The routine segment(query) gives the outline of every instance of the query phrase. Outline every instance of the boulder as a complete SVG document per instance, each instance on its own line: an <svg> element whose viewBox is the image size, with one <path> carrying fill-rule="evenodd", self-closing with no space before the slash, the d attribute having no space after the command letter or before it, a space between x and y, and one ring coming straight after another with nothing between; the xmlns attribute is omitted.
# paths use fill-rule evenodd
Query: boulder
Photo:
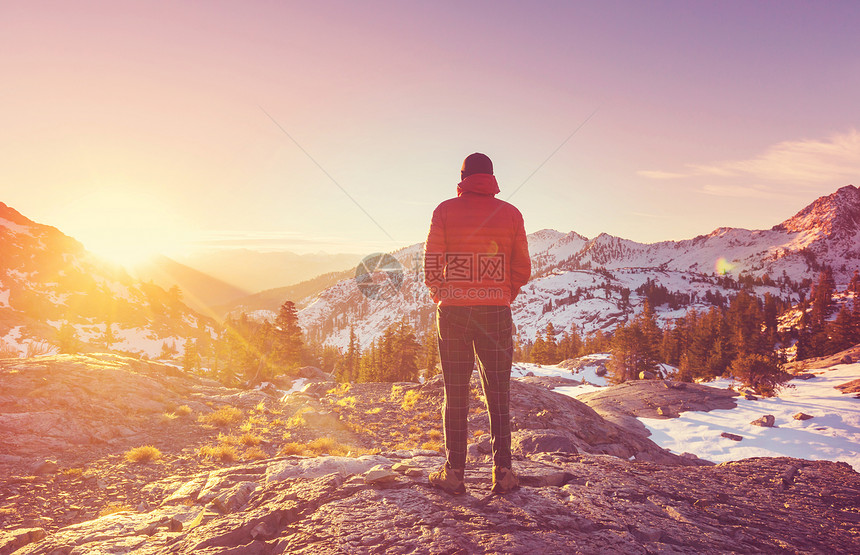
<svg viewBox="0 0 860 555"><path fill-rule="evenodd" d="M310 380L327 381L334 381L334 376L321 370L320 368L312 366L307 366L297 369L297 375Z"/></svg>
<svg viewBox="0 0 860 555"><path fill-rule="evenodd" d="M802 412L798 412L792 417L796 420L804 421L813 418L813 416L807 414Z"/></svg>
<svg viewBox="0 0 860 555"><path fill-rule="evenodd" d="M759 418L755 420L749 424L762 427L774 427L775 419L774 415L764 415Z"/></svg>
<svg viewBox="0 0 860 555"><path fill-rule="evenodd" d="M266 483L279 482L292 478L310 479L336 473L342 478L357 474L362 474L377 465L392 465L391 460L378 455L366 455L361 457L355 458L333 456L308 458L290 458L271 463L266 470Z"/></svg>
<svg viewBox="0 0 860 555"><path fill-rule="evenodd" d="M363 477L366 483L371 484L378 484L392 482L396 481L399 475L399 473L384 465L376 465L364 473Z"/></svg>
<svg viewBox="0 0 860 555"><path fill-rule="evenodd" d="M302 392L315 398L319 398L323 396L336 385L334 381L311 381L302 388Z"/></svg>
<svg viewBox="0 0 860 555"><path fill-rule="evenodd" d="M553 430L519 430L512 433L512 452L518 454L525 455L542 452L556 452L577 453L579 452L573 440L568 436Z"/></svg>
<svg viewBox="0 0 860 555"><path fill-rule="evenodd" d="M735 441L739 441L743 440L743 437L739 435L734 434L727 432L721 432L721 437L729 439Z"/></svg>

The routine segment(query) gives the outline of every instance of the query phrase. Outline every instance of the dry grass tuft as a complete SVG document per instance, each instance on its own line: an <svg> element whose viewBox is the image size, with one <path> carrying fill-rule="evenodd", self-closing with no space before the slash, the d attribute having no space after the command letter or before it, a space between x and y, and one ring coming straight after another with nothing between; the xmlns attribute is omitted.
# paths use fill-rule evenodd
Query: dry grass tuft
<svg viewBox="0 0 860 555"><path fill-rule="evenodd" d="M419 390L413 389L414 390L407 391L405 395L401 404L401 408L404 410L410 410L414 409L416 403L420 395Z"/></svg>
<svg viewBox="0 0 860 555"><path fill-rule="evenodd" d="M340 396L344 395L351 390L352 384L347 382L339 384L335 387L327 391L327 394L332 394Z"/></svg>
<svg viewBox="0 0 860 555"><path fill-rule="evenodd" d="M365 411L365 414L370 415L378 414L382 411L382 407L376 407Z"/></svg>
<svg viewBox="0 0 860 555"><path fill-rule="evenodd" d="M249 461L266 459L268 457L266 453L262 451L259 447L250 447L244 452L243 457L244 460Z"/></svg>
<svg viewBox="0 0 860 555"><path fill-rule="evenodd" d="M442 443L438 441L426 441L421 446L422 449L434 451L442 451L443 447Z"/></svg>
<svg viewBox="0 0 860 555"><path fill-rule="evenodd" d="M283 456L298 455L302 455L305 453L306 447L305 445L297 442L290 442L282 445L281 449L279 451L279 455Z"/></svg>
<svg viewBox="0 0 860 555"><path fill-rule="evenodd" d="M168 412L166 413L162 413L160 418L162 423L166 423L174 420L178 418L177 414L173 412Z"/></svg>
<svg viewBox="0 0 860 555"><path fill-rule="evenodd" d="M291 442L283 444L279 452L280 456L298 455L313 456L318 456L324 454L335 456L344 456L357 457L366 454L379 453L378 449L371 450L344 444L331 437L321 437L304 444L296 442Z"/></svg>
<svg viewBox="0 0 860 555"><path fill-rule="evenodd" d="M222 406L217 410L208 414L199 416L198 421L203 424L219 427L224 427L235 424L242 420L244 412L237 408L230 406Z"/></svg>
<svg viewBox="0 0 860 555"><path fill-rule="evenodd" d="M198 451L198 455L203 458L225 462L233 462L239 459L239 455L235 446L225 443L223 443L216 446L203 446Z"/></svg>
<svg viewBox="0 0 860 555"><path fill-rule="evenodd" d="M127 505L123 504L115 503L108 503L99 513L99 517L102 517L122 512L128 512L132 511L131 507Z"/></svg>
<svg viewBox="0 0 860 555"><path fill-rule="evenodd" d="M292 417L287 420L286 426L289 428L295 428L307 426L307 422L304 416L304 414L313 410L311 407L303 407L296 412Z"/></svg>
<svg viewBox="0 0 860 555"><path fill-rule="evenodd" d="M350 397L345 397L337 401L336 405L348 408L355 408L357 401L356 396L348 396Z"/></svg>
<svg viewBox="0 0 860 555"><path fill-rule="evenodd" d="M427 436L433 441L437 442L442 439L442 434L440 430L436 429L432 429L427 432Z"/></svg>
<svg viewBox="0 0 860 555"><path fill-rule="evenodd" d="M191 408L187 405L183 405L178 407L175 411L176 414L180 416L188 416L193 412Z"/></svg>
<svg viewBox="0 0 860 555"><path fill-rule="evenodd" d="M159 460L162 456L161 452L154 446L141 446L130 450L125 453L125 457L127 461L135 463L145 463Z"/></svg>
<svg viewBox="0 0 860 555"><path fill-rule="evenodd" d="M248 433L244 433L239 439L240 443L245 446L257 446L263 441L263 437Z"/></svg>

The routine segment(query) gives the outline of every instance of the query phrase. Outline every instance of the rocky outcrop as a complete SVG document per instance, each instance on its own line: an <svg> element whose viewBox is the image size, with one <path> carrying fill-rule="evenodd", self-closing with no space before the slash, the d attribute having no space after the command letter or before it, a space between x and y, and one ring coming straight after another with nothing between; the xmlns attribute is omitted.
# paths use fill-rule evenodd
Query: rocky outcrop
<svg viewBox="0 0 860 555"><path fill-rule="evenodd" d="M710 467L667 467L604 456L545 453L514 463L523 487L503 497L490 494L491 477L487 465L466 469L467 495L452 497L427 485L426 473L440 464L443 458L410 452L346 460L330 457L310 459L284 458L202 474L183 483L167 482L154 485L163 489L164 503L148 511L125 511L68 527L47 535L34 530L8 533L0 538L0 554L26 555L48 553L233 554L508 553L674 553L743 552L856 553L860 548L858 535L860 476L844 463L786 459L752 459ZM378 465L388 471L386 480L367 482ZM285 475L280 471L290 465L302 466L304 473ZM411 477L392 468L416 470Z"/></svg>
<svg viewBox="0 0 860 555"><path fill-rule="evenodd" d="M735 399L739 394L735 391L715 388L700 384L681 382L655 380L626 381L618 385L578 396L577 399L586 404L607 420L616 424L628 431L636 431L646 437L651 434L637 418L673 418L685 411L708 411L718 409L731 409L737 406Z"/></svg>
<svg viewBox="0 0 860 555"><path fill-rule="evenodd" d="M523 488L505 497L490 496L489 427L476 381L471 390L468 495L453 498L428 486L427 474L442 464L439 428L442 387L439 378L423 383L330 384L316 396L230 389L161 365L113 356L75 356L0 363L0 416L13 417L0 431L0 554L195 553L531 553L605 552L632 553L772 552L785 549L815 553L858 552L860 478L847 464L789 459L754 459L719 465L666 452L635 430L610 422L584 403L533 384L514 381L511 386L514 464ZM162 455L148 464L123 456L127 446L157 445ZM15 415L60 413L80 444L59 423L50 426ZM113 426L127 427L132 433L100 439L100 432ZM220 459L202 454L214 446L234 449ZM289 455L310 448L326 455ZM225 422L210 420L223 407ZM665 401L668 410L682 406Z"/></svg>
<svg viewBox="0 0 860 555"><path fill-rule="evenodd" d="M828 368L840 364L849 364L860 359L860 344L832 355L807 359L784 364L782 368L791 374L801 374L808 370L816 370Z"/></svg>
<svg viewBox="0 0 860 555"><path fill-rule="evenodd" d="M205 413L220 405L251 407L270 397L260 391L229 389L211 380L189 375L172 366L112 354L61 355L24 359L6 359L0 366L0 450L7 458L6 462L57 455L67 465L92 457L93 452L116 450L146 441L153 427L161 428L160 419L184 405L193 413Z"/></svg>
<svg viewBox="0 0 860 555"><path fill-rule="evenodd" d="M703 461L694 462L677 456L658 446L649 439L644 427L620 426L606 418L581 401L520 380L511 380L511 417L514 445L523 455L545 450L613 455L622 458L670 464L707 464ZM428 382L421 388L421 392L434 399L436 405L441 406L442 396L442 381L438 378ZM469 429L490 430L486 411L474 411L469 418ZM474 382L473 387L480 387Z"/></svg>

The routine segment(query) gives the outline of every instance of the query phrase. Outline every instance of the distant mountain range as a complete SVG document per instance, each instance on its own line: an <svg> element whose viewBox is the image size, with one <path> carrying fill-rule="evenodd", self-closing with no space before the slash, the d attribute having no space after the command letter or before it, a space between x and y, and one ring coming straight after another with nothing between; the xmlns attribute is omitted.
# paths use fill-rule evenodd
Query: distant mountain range
<svg viewBox="0 0 860 555"><path fill-rule="evenodd" d="M34 222L0 202L0 356L52 353L62 342L78 344L82 349L104 348L156 356L166 347L171 351L181 347L185 338L206 332L212 323L187 307L176 290L170 292L161 287L132 277L122 268L106 263L85 250L79 242L52 227Z"/></svg>
<svg viewBox="0 0 860 555"><path fill-rule="evenodd" d="M49 226L35 223L0 202L0 357L6 344L23 351L41 342L46 349L55 347L61 326L71 325L80 340L91 345L110 343L114 348L156 356L164 345L174 346L186 337L203 333L213 321L205 317L246 312L257 318L271 318L285 299L299 303L301 324L312 339L344 347L352 327L364 346L368 344L390 324L404 318L419 330L430 329L434 308L423 285L420 265L423 246L420 242L390 254L400 263L400 271L384 273L382 286L359 284L355 277L356 255L323 256L231 251L183 261L160 258L130 274L89 254L80 243ZM761 295L767 293L796 303L823 267L831 268L838 287L843 287L860 266L860 190L852 184L818 199L792 217L768 230L721 228L693 239L644 244L605 234L590 239L572 231L541 230L528 236L533 266L532 278L512 307L521 338L530 340L550 322L558 332L574 329L580 333L610 329L639 312L647 295L661 289L672 299L656 306L658 317L666 321L682 316L690 307L704 310L735 294L741 277ZM248 295L262 284L264 291Z"/></svg>
<svg viewBox="0 0 860 555"><path fill-rule="evenodd" d="M356 267L362 256L353 254L333 254L321 253L299 254L287 251L262 252L245 249L224 249L199 252L188 256L177 258L177 262L250 293L255 293L267 290L289 286L314 278L323 274Z"/></svg>
<svg viewBox="0 0 860 555"><path fill-rule="evenodd" d="M860 188L849 185L821 198L770 230L719 228L709 234L686 240L645 244L605 234L589 239L575 232L567 233L546 229L528 235L533 268L532 279L512 306L520 334L529 341L550 322L559 333L573 328L581 334L600 329L610 330L640 311L646 295L635 290L661 287L672 293L676 301L656 307L658 316L666 321L682 316L689 308L705 309L737 292L738 277L769 278L753 287L760 296L766 293L795 302L801 297L803 280L813 280L824 266L831 268L838 287L845 287L854 271L860 269ZM392 253L404 265L403 282L394 295L365 296L353 277L345 276L341 281L301 301L300 322L316 340L340 346L345 346L352 327L365 346L388 325L403 318L422 330L432 323L433 306L422 283L419 265L422 247L420 243ZM272 313L264 311L257 316L270 317ZM262 307L271 312L276 306Z"/></svg>

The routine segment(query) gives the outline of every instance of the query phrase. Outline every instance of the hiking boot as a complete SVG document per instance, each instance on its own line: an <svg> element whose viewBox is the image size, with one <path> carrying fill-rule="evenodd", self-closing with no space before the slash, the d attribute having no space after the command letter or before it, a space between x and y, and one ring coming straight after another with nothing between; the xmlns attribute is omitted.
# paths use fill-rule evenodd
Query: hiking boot
<svg viewBox="0 0 860 555"><path fill-rule="evenodd" d="M519 489L519 485L518 480L511 468L493 466L493 479L492 492L498 494L504 494Z"/></svg>
<svg viewBox="0 0 860 555"><path fill-rule="evenodd" d="M446 492L453 495L460 495L465 493L464 474L464 469L456 469L449 467L446 462L440 470L429 474L429 482L431 486L441 489Z"/></svg>

